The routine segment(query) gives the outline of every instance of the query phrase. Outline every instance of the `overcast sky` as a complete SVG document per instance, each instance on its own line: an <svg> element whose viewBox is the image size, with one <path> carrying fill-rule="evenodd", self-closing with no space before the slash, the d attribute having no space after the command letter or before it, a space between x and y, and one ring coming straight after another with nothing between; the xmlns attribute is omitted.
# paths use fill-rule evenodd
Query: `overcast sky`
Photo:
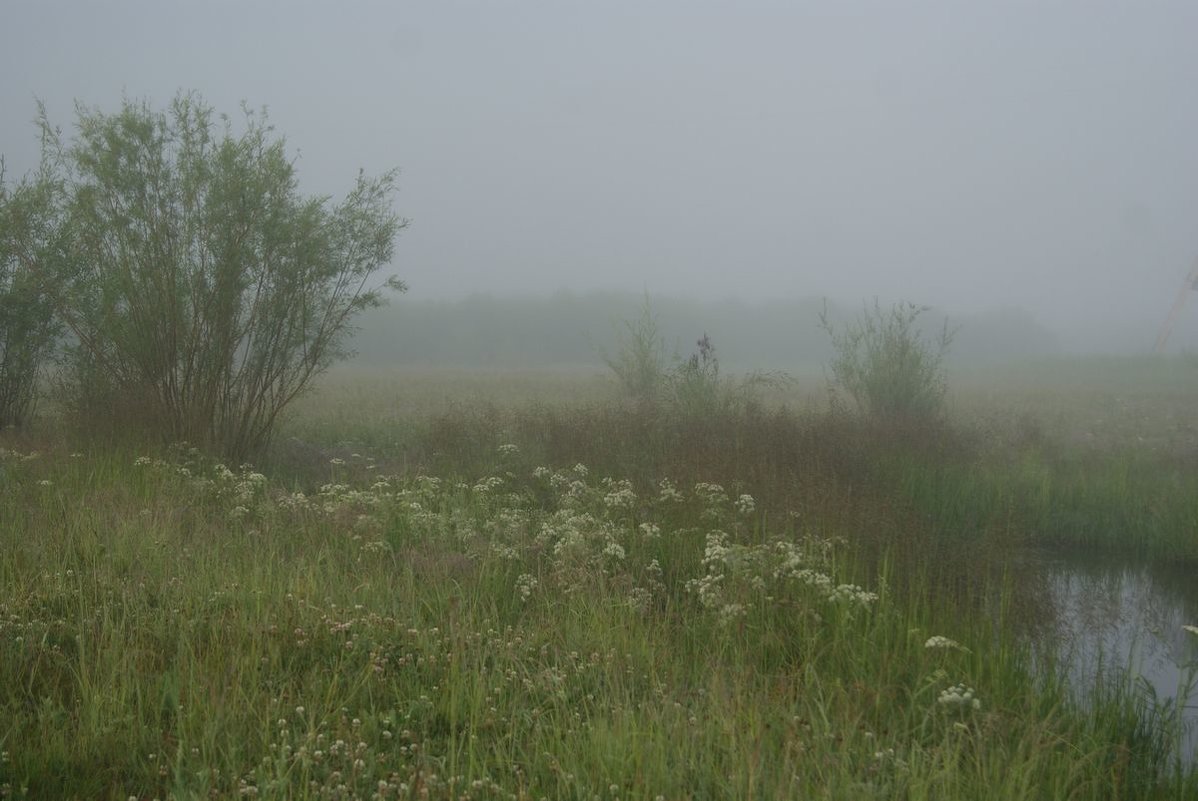
<svg viewBox="0 0 1198 801"><path fill-rule="evenodd" d="M794 295L915 300L965 312L1008 305L1026 307L1048 323L1139 337L1162 320L1198 252L1198 10L1196 2L800 2L657 0L334 3L71 2L4 0L0 23L0 147L14 173L35 162L34 97L44 99L54 121L70 126L74 100L115 110L123 94L164 105L179 88L197 89L220 111L265 104L295 153L305 189L336 194L348 189L357 170L402 169L398 210L413 221L398 243L395 267L417 297L454 297L477 291L512 295L598 288L748 299Z"/></svg>

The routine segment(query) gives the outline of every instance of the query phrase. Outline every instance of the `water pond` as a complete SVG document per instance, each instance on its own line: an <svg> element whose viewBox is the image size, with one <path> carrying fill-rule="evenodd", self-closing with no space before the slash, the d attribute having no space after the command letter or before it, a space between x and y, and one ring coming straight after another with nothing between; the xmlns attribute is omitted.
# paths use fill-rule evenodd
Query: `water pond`
<svg viewBox="0 0 1198 801"><path fill-rule="evenodd" d="M1156 700L1180 706L1182 726L1182 758L1189 765L1198 762L1198 635L1185 627L1198 625L1198 569L1159 563L1129 563L1088 554L1071 552L1037 556L1045 599L1054 612L1041 634L1040 643L1049 643L1074 685L1083 693L1100 678L1118 680L1127 670L1139 691L1155 695Z"/></svg>

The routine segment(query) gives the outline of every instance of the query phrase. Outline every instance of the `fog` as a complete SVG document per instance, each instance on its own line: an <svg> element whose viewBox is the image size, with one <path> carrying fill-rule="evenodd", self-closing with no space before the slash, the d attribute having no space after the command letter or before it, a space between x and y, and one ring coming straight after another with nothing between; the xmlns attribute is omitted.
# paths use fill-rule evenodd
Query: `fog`
<svg viewBox="0 0 1198 801"><path fill-rule="evenodd" d="M645 296L616 292L558 293L545 297L496 297L478 294L451 301L402 299L383 309L370 311L361 319L361 328L353 343L357 366L603 368L605 358L617 354L630 339L630 325L637 325L643 314ZM819 375L834 353L829 336L820 324L822 315L837 329L864 310L812 299L785 299L772 301L700 300L659 297L651 300L651 310L667 362L693 354L700 336L707 336L721 364L734 370L776 369L803 376ZM918 322L918 330L931 344L947 322L953 337L947 363L954 368L991 367L1002 363L1042 361L1062 354L1060 338L1024 311L1009 309L951 316L939 309L928 309Z"/></svg>
<svg viewBox="0 0 1198 801"><path fill-rule="evenodd" d="M601 291L744 303L746 318L783 299L831 298L848 308L870 298L924 302L961 319L1016 311L1050 330L1065 351L1147 352L1198 252L1198 53L1198 3L1043 3L640 2L100 3L7 0L0 18L0 148L13 175L36 163L35 98L43 99L54 122L70 127L74 101L114 110L124 95L164 105L180 88L197 90L220 110L265 105L296 156L305 190L336 195L348 189L356 172L402 168L398 210L413 223L400 239L393 268L412 288L397 312L485 293L501 299ZM1198 347L1197 297L1174 332L1171 349Z"/></svg>

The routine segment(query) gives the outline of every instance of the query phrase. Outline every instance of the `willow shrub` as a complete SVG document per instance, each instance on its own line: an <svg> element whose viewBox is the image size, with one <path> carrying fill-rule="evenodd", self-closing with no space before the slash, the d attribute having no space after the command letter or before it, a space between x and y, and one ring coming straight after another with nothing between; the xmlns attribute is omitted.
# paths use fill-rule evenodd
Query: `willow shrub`
<svg viewBox="0 0 1198 801"><path fill-rule="evenodd" d="M652 405L658 398L666 384L668 376L668 359L665 339L659 328L656 316L653 312L646 293L639 314L635 319L624 321L624 331L618 333L618 346L614 353L604 352L600 355L616 377L624 394L630 399L643 406Z"/></svg>
<svg viewBox="0 0 1198 801"><path fill-rule="evenodd" d="M62 165L68 243L53 280L57 312L74 337L71 397L80 409L132 407L139 422L168 441L186 441L239 461L260 452L268 443L282 410L343 351L345 337L356 314L381 302L382 288L405 289L400 281L371 282L378 270L392 259L394 237L407 225L392 209L396 172L369 179L362 173L342 202L300 193L294 164L264 115L245 108L237 122L215 112L195 94L180 93L165 112L127 99L116 114L78 107L74 138L67 143L41 112L42 141Z"/></svg>
<svg viewBox="0 0 1198 801"><path fill-rule="evenodd" d="M946 322L937 336L929 339L921 331L918 318L929 309L910 303L898 303L884 310L876 299L872 307L866 306L861 315L837 328L829 319L826 307L821 316L821 325L830 337L834 354L829 366L833 388L848 395L861 413L885 424L917 424L935 421L942 416L946 391L944 362L952 342L953 334Z"/></svg>
<svg viewBox="0 0 1198 801"><path fill-rule="evenodd" d="M33 411L40 372L54 346L59 329L54 318L50 301L37 280L38 270L56 246L57 210L55 186L45 169L17 183L10 189L5 186L3 165L0 161L0 428L24 425Z"/></svg>

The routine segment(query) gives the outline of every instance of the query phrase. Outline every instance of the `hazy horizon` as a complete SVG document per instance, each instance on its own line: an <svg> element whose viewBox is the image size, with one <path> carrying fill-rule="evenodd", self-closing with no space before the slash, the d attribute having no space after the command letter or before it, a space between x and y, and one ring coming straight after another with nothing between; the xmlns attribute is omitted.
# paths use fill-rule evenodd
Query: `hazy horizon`
<svg viewBox="0 0 1198 801"><path fill-rule="evenodd" d="M113 111L125 95L163 107L179 89L197 90L220 111L265 105L295 155L306 191L339 195L358 172L401 168L398 211L413 222L398 242L394 269L411 287L412 300L608 291L747 302L826 296L847 304L870 298L915 300L961 315L1022 308L1079 349L1148 351L1198 250L1198 96L1189 85L1198 73L1198 5L1187 3L844 4L664 2L656 3L267 3L13 2L0 35L0 146L12 178L36 163L35 97L45 102L52 121L69 129L75 101ZM1174 332L1173 349L1198 347L1197 301Z"/></svg>

